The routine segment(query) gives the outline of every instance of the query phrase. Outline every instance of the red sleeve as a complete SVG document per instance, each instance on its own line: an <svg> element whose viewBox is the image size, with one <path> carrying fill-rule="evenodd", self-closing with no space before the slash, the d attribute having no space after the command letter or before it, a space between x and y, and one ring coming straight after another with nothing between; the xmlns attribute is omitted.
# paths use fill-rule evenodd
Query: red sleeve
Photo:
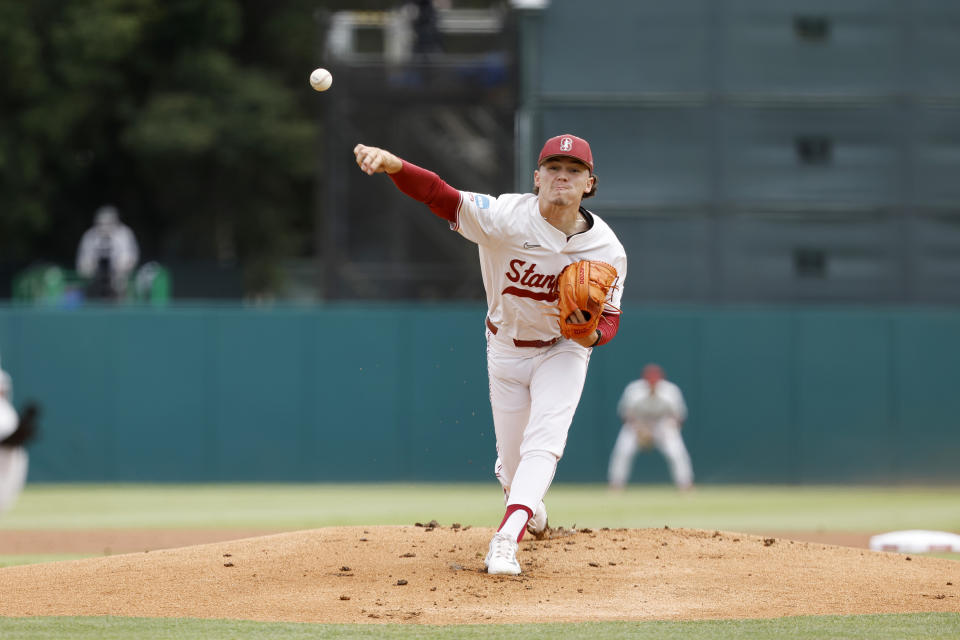
<svg viewBox="0 0 960 640"><path fill-rule="evenodd" d="M457 219L457 213L460 203L460 193L444 181L436 174L404 160L400 171L389 176L400 191L412 198L427 204L434 214L454 224Z"/></svg>
<svg viewBox="0 0 960 640"><path fill-rule="evenodd" d="M601 334L599 341L593 346L599 346L608 343L616 334L619 327L620 317L621 313L605 312L601 316L597 328Z"/></svg>

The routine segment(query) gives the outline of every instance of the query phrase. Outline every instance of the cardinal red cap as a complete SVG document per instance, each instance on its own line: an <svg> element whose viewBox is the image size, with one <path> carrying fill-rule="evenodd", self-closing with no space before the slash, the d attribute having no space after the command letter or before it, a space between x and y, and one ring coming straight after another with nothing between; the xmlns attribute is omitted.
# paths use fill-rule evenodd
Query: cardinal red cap
<svg viewBox="0 0 960 640"><path fill-rule="evenodd" d="M651 385L665 378L662 368L656 364L652 363L644 367L643 374L643 378Z"/></svg>
<svg viewBox="0 0 960 640"><path fill-rule="evenodd" d="M594 164L591 149L589 143L585 140L571 134L564 134L548 139L544 145L541 151L538 162L538 166L548 159L554 157L563 156L573 158L583 163L588 166L592 173L594 169Z"/></svg>

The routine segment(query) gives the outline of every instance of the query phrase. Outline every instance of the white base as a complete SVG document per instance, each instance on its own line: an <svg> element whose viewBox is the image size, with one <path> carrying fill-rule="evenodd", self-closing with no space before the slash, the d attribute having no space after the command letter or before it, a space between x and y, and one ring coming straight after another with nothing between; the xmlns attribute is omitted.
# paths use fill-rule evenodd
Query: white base
<svg viewBox="0 0 960 640"><path fill-rule="evenodd" d="M905 530L871 536L869 545L871 550L878 551L887 551L917 553L934 552L960 552L960 535L946 532L920 530Z"/></svg>

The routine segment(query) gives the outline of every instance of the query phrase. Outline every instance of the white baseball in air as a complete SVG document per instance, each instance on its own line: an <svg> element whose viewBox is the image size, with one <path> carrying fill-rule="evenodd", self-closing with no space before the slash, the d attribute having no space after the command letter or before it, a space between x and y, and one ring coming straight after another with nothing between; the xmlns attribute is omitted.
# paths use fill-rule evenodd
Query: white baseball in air
<svg viewBox="0 0 960 640"><path fill-rule="evenodd" d="M310 85L317 91L325 91L331 87L333 79L332 75L329 71L323 68L317 68L310 74Z"/></svg>

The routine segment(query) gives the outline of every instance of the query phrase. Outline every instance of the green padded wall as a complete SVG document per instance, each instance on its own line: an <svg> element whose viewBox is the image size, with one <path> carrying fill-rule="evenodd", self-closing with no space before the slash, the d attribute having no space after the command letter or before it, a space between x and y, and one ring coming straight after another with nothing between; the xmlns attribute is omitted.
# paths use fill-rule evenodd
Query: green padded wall
<svg viewBox="0 0 960 640"><path fill-rule="evenodd" d="M43 404L42 438L31 447L31 481L473 481L490 479L495 452L486 376L482 305L363 305L260 309L226 306L61 309L0 307L0 363L13 376L16 405L35 398ZM660 363L685 393L691 414L684 432L699 483L955 482L959 480L960 398L953 388L960 377L960 312L938 310L657 307L626 306L617 340L593 353L586 387L556 481L602 482L618 425L615 407L623 387L651 360ZM667 468L658 453L644 453L635 460L633 481L668 483Z"/></svg>

